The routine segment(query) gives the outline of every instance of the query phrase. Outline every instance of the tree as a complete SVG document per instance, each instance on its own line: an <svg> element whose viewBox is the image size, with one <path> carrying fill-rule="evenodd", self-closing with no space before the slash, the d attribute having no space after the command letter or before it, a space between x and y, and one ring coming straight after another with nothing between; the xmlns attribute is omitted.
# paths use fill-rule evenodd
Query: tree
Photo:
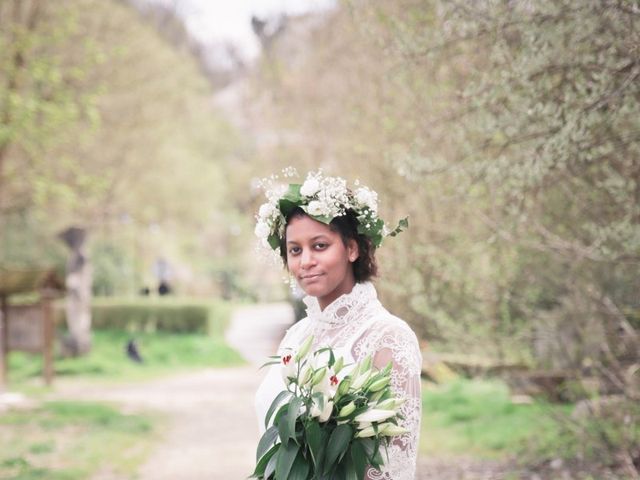
<svg viewBox="0 0 640 480"><path fill-rule="evenodd" d="M117 283L117 293L137 291L156 255L168 256L191 272L189 286L211 283L212 270L220 261L230 262L230 227L240 228L225 178L230 170L229 159L237 152L240 141L235 131L212 106L212 89L188 49L173 46L125 2L100 2L92 0L66 0L62 2L3 2L3 7L14 5L24 14L38 4L38 20L28 34L30 49L25 48L31 62L21 64L19 97L35 109L32 116L18 115L14 110L4 131L8 132L1 191L4 206L0 212L2 246L0 262L21 263L61 262L62 250L55 239L57 233L71 224L88 227L91 252L98 268L95 276L108 284ZM4 14L3 38L16 50L10 31L25 30ZM129 259L125 268L111 268L115 257ZM3 49L5 66L13 58ZM116 276L107 281L105 271ZM12 72L7 66L0 75ZM6 99L17 95L6 92Z"/></svg>
<svg viewBox="0 0 640 480"><path fill-rule="evenodd" d="M383 292L397 314L410 321L423 337L442 346L523 361L542 369L562 369L576 385L578 398L589 393L579 390L585 375L595 380L601 393L619 393L628 399L620 411L632 419L637 413L632 407L640 392L637 374L639 343L638 303L640 250L639 193L640 106L638 10L634 1L478 2L406 0L375 5L353 0L324 22L316 22L291 61L275 54L257 81L256 92L268 92L259 119L279 135L280 142L262 147L271 168L288 163L304 168L322 166L338 174L362 179L381 192L383 217L392 218L409 212L411 229L383 246ZM631 473L639 439L627 433L621 415L611 433L600 435L618 462ZM282 52L296 44L295 33L280 39Z"/></svg>
<svg viewBox="0 0 640 480"><path fill-rule="evenodd" d="M76 26L72 20L64 18L68 11L64 6L55 8L46 2L38 0L13 0L0 3L0 62L2 66L0 76L0 216L8 212L20 211L34 204L44 189L51 186L50 170L47 149L65 139L66 129L84 116L91 116L96 114L89 99L78 92L77 86L83 82L85 70L90 64L86 56L72 63L66 62L64 57L59 54L73 35ZM58 166L62 176L70 169L63 164Z"/></svg>

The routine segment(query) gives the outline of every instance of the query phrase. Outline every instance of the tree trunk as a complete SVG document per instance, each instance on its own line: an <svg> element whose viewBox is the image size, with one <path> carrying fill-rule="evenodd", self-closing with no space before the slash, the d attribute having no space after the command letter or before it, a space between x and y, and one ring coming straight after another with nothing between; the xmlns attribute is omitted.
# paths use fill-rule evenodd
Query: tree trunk
<svg viewBox="0 0 640 480"><path fill-rule="evenodd" d="M66 286L67 290L66 305L66 318L69 336L64 342L63 346L66 354L76 356L88 353L91 348L91 303L92 269L90 261L84 250L84 244L86 232L83 228L71 227L60 234L61 238L72 251L67 264Z"/></svg>

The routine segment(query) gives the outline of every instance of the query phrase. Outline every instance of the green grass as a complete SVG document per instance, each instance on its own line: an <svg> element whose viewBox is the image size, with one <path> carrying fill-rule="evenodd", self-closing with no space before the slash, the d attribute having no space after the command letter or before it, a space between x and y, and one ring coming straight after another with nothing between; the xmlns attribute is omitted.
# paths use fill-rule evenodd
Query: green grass
<svg viewBox="0 0 640 480"><path fill-rule="evenodd" d="M244 363L241 356L226 344L220 336L209 336L198 334L172 334L163 332L147 333L131 333L116 331L103 330L94 332L92 351L86 356L75 358L56 358L55 363L56 378L80 377L91 380L120 381L144 379L193 368L230 366ZM42 361L41 357L20 352L11 352L9 356L9 383L11 388L20 390L40 383ZM129 338L135 338L144 361L141 365L133 362L125 355L125 345Z"/></svg>
<svg viewBox="0 0 640 480"><path fill-rule="evenodd" d="M566 410L570 407L545 404L540 402L522 405L513 404L507 386L499 381L477 380L460 380L446 385L435 386L425 383L423 387L423 412L420 449L423 455L461 455L481 457L500 457L520 453L525 449L528 442L533 439L549 444L557 443L560 437L559 428L550 415L553 411Z"/></svg>
<svg viewBox="0 0 640 480"><path fill-rule="evenodd" d="M147 415L124 414L107 405L81 402L48 402L37 408L23 411L10 411L0 416L0 478L19 480L45 479L50 480L79 480L89 478L100 469L106 469L121 478L134 478L138 467L148 454L155 440L155 429L151 426L157 424L160 420Z"/></svg>

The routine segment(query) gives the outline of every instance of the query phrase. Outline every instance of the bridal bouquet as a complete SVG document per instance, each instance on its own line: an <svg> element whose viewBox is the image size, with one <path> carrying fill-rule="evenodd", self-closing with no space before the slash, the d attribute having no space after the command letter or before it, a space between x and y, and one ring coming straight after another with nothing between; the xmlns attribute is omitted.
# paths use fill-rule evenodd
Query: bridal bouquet
<svg viewBox="0 0 640 480"><path fill-rule="evenodd" d="M267 429L258 444L256 459L257 464L251 477L266 480L329 480L333 479L362 480L368 465L379 469L383 462L380 446L386 447L393 436L407 433L406 429L398 426L399 408L404 400L393 397L390 386L391 362L382 371L373 367L371 356L354 365L345 366L343 357L336 358L331 348L323 348L310 353L313 337L308 337L298 351L275 357L265 365L280 363L286 387L273 401L266 415L265 422Z"/></svg>

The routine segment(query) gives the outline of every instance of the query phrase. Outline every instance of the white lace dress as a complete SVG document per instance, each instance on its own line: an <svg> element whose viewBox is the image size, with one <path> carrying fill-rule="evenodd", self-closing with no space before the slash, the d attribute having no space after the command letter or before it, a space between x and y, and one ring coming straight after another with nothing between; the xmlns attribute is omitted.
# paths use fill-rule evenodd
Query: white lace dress
<svg viewBox="0 0 640 480"><path fill-rule="evenodd" d="M282 354L286 348L296 349L310 334L314 335L314 348L331 346L337 355L344 356L347 362L359 361L373 353L375 365L382 369L391 359L393 365L391 384L395 394L407 400L400 409L404 419L400 424L410 432L394 438L388 451L389 455L381 471L372 468L368 469L365 480L413 480L415 476L416 462L421 414L421 387L420 378L422 359L416 335L404 321L390 314L379 301L374 286L368 282L355 285L351 293L341 296L321 311L315 297L305 297L308 316L289 329L280 345L278 353ZM267 410L278 393L285 389L278 364L270 368L256 394L256 408L261 430L264 431L264 420Z"/></svg>

